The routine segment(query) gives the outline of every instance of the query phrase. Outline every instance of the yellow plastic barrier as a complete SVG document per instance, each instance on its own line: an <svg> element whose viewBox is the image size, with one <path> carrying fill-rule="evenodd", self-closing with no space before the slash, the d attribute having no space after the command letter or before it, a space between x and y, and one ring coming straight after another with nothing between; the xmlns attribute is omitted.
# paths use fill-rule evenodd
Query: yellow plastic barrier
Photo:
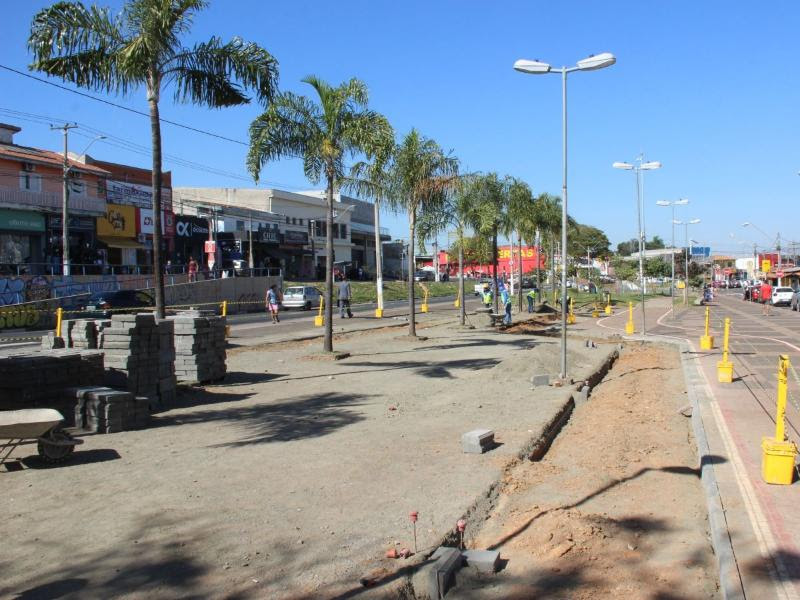
<svg viewBox="0 0 800 600"><path fill-rule="evenodd" d="M420 309L422 313L428 313L428 300L429 292L428 288L424 284L420 284L423 290L424 296L422 304Z"/></svg>
<svg viewBox="0 0 800 600"><path fill-rule="evenodd" d="M718 375L718 381L721 383L732 383L733 377L733 363L728 360L729 346L730 318L725 318L724 324L723 345L723 356L721 361L717 363Z"/></svg>
<svg viewBox="0 0 800 600"><path fill-rule="evenodd" d="M700 337L700 348L703 350L709 350L713 349L714 343L714 337L709 334L710 307L706 307L705 318L704 335Z"/></svg>
<svg viewBox="0 0 800 600"><path fill-rule="evenodd" d="M787 396L787 374L789 363L788 355L780 355L779 360L775 434L774 438L762 437L762 477L767 484L790 485L793 481L795 469L795 458L797 454L797 447L794 442L787 440L785 434L785 411Z"/></svg>
<svg viewBox="0 0 800 600"><path fill-rule="evenodd" d="M322 327L324 324L323 308L324 304L324 295L320 297L320 302L318 314L314 319L314 325L317 327Z"/></svg>
<svg viewBox="0 0 800 600"><path fill-rule="evenodd" d="M55 333L56 337L61 337L62 329L63 309L60 307L58 307L56 313L56 331Z"/></svg>
<svg viewBox="0 0 800 600"><path fill-rule="evenodd" d="M629 301L629 318L625 326L625 332L629 335L635 333L635 328L633 318L633 303Z"/></svg>

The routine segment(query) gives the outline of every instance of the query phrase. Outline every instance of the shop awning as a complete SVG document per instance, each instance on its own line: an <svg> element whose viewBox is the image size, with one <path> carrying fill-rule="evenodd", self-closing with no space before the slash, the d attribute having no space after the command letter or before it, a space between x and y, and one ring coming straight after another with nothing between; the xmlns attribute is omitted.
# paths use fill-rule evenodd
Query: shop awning
<svg viewBox="0 0 800 600"><path fill-rule="evenodd" d="M140 243L134 239L109 236L98 236L97 239L109 247L116 248L127 248L146 249L145 245Z"/></svg>

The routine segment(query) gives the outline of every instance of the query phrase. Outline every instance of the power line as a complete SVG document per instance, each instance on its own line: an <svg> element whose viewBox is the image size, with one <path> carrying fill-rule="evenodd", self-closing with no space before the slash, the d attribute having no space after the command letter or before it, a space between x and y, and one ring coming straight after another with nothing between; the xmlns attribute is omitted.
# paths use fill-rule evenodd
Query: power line
<svg viewBox="0 0 800 600"><path fill-rule="evenodd" d="M135 109L76 90L7 66L0 64L0 68L16 74L65 91L123 110L142 116L150 118L148 113ZM201 129L188 125L159 117L160 122L168 124L229 142L245 146L250 146L246 142Z"/></svg>

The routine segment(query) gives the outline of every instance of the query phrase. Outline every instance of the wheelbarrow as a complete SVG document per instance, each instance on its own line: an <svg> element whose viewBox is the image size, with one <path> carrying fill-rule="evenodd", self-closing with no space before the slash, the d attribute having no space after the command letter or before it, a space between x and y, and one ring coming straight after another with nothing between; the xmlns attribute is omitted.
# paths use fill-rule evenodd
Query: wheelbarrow
<svg viewBox="0 0 800 600"><path fill-rule="evenodd" d="M73 452L76 445L82 444L83 440L75 438L62 428L63 416L58 411L53 409L42 408L5 411L0 412L0 460L0 465L4 464L14 450L21 444L27 440L38 440L38 453L44 462L48 464L57 464L65 461Z"/></svg>

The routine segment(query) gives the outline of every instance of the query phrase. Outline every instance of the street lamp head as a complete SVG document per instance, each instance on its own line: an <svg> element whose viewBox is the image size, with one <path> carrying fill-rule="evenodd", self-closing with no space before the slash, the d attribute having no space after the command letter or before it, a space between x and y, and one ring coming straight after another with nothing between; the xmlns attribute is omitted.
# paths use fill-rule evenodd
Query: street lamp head
<svg viewBox="0 0 800 600"><path fill-rule="evenodd" d="M683 224L685 223L681 220L673 220L672 223L678 225Z"/></svg>
<svg viewBox="0 0 800 600"><path fill-rule="evenodd" d="M743 227L747 227L751 225L751 223L749 222L745 222L740 225Z"/></svg>
<svg viewBox="0 0 800 600"><path fill-rule="evenodd" d="M513 68L518 71L529 74L544 74L550 72L551 68L549 64L535 60L519 59L514 64Z"/></svg>
<svg viewBox="0 0 800 600"><path fill-rule="evenodd" d="M577 66L579 69L585 71L596 70L612 66L617 61L613 54L606 52L595 55L592 55L582 60L578 61Z"/></svg>
<svg viewBox="0 0 800 600"><path fill-rule="evenodd" d="M617 161L612 164L612 167L617 169L632 170L634 167L631 163L621 162Z"/></svg>
<svg viewBox="0 0 800 600"><path fill-rule="evenodd" d="M660 200L656 201L656 204L660 206L669 206L673 204L672 202L664 200Z"/></svg>
<svg viewBox="0 0 800 600"><path fill-rule="evenodd" d="M701 219L697 218L695 219L693 219L687 222L690 224L696 224L701 222Z"/></svg>
<svg viewBox="0 0 800 600"><path fill-rule="evenodd" d="M674 201L675 206L676 205L687 205L689 202L689 200L684 198Z"/></svg>
<svg viewBox="0 0 800 600"><path fill-rule="evenodd" d="M651 170L658 169L662 167L662 163L658 161L652 161L641 164L639 168L642 170Z"/></svg>

